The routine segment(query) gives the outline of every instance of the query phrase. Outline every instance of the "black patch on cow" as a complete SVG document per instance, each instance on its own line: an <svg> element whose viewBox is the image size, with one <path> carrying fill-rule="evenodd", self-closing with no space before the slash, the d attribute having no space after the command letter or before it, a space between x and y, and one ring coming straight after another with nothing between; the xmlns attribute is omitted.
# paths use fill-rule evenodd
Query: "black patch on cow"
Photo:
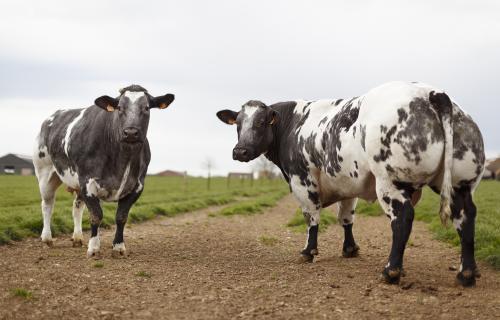
<svg viewBox="0 0 500 320"><path fill-rule="evenodd" d="M353 128L353 138L355 138L356 132L357 127L355 125Z"/></svg>
<svg viewBox="0 0 500 320"><path fill-rule="evenodd" d="M384 202L387 202L385 203L390 204L391 199L387 196L383 196L383 198L382 198Z"/></svg>
<svg viewBox="0 0 500 320"><path fill-rule="evenodd" d="M403 192L403 196L408 199L411 198L411 197L416 190L415 189L412 183L400 181L393 181L393 185L399 190Z"/></svg>
<svg viewBox="0 0 500 320"><path fill-rule="evenodd" d="M38 155L39 158L41 159L45 157L45 153L41 151L40 151Z"/></svg>
<svg viewBox="0 0 500 320"><path fill-rule="evenodd" d="M395 173L395 171L393 167L391 165L387 164L386 167L387 172L391 173Z"/></svg>
<svg viewBox="0 0 500 320"><path fill-rule="evenodd" d="M473 162L476 166L476 176L480 175L484 168L485 159L483 139L480 131L477 125L470 116L466 115L456 104L453 104L453 109L452 122L454 139L453 140L453 158L459 160L463 160L467 152L470 151L474 155Z"/></svg>
<svg viewBox="0 0 500 320"><path fill-rule="evenodd" d="M340 104L343 100L344 99L338 99L334 102L335 106L336 106Z"/></svg>
<svg viewBox="0 0 500 320"><path fill-rule="evenodd" d="M364 151L366 151L365 141L366 139L366 125L360 125L361 139L361 145Z"/></svg>
<svg viewBox="0 0 500 320"><path fill-rule="evenodd" d="M308 191L308 196L312 203L313 202L317 207L319 204L319 193L317 192L313 192L309 190Z"/></svg>
<svg viewBox="0 0 500 320"><path fill-rule="evenodd" d="M335 176L341 169L340 163L344 160L338 153L341 149L341 142L339 138L341 131L348 132L349 130L357 120L359 114L360 100L358 100L356 105L353 105L358 98L353 98L346 103L327 125L324 132L321 141L321 145L324 147L326 160L322 160L329 175Z"/></svg>
<svg viewBox="0 0 500 320"><path fill-rule="evenodd" d="M357 178L358 178L358 173L356 170L354 173L354 177Z"/></svg>
<svg viewBox="0 0 500 320"><path fill-rule="evenodd" d="M394 141L400 145L407 160L411 161L418 165L421 160L420 153L426 151L429 143L434 143L444 141L444 132L438 115L428 100L418 97L412 100L409 104L407 113L406 108L398 108L398 113L400 124L395 137ZM430 140L427 138L430 133Z"/></svg>
<svg viewBox="0 0 500 320"><path fill-rule="evenodd" d="M390 147L392 137L395 133L397 128L396 124L388 130L387 126L382 125L380 126L381 136L381 143L384 148L381 148L379 154L374 156L373 159L377 162L384 161L388 159L392 154Z"/></svg>
<svg viewBox="0 0 500 320"><path fill-rule="evenodd" d="M326 115L319 123L320 126L327 122L328 118Z"/></svg>

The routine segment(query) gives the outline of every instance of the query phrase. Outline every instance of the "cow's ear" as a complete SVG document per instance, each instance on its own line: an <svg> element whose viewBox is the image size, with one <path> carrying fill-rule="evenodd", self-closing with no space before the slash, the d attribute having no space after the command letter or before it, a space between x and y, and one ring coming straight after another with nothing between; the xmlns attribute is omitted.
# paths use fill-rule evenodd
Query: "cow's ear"
<svg viewBox="0 0 500 320"><path fill-rule="evenodd" d="M109 112L112 112L118 109L118 99L113 98L105 95L95 99L95 105Z"/></svg>
<svg viewBox="0 0 500 320"><path fill-rule="evenodd" d="M150 109L151 108L155 108L164 109L166 108L174 101L175 97L173 94L166 94L166 95L155 97L151 99Z"/></svg>
<svg viewBox="0 0 500 320"><path fill-rule="evenodd" d="M231 110L229 110L225 109L227 110L222 110L218 112L217 112L216 116L223 122L231 125L235 123L236 123L236 119L239 113Z"/></svg>
<svg viewBox="0 0 500 320"><path fill-rule="evenodd" d="M271 110L269 123L270 125L274 125L278 122L279 118L279 115L277 111L273 110Z"/></svg>

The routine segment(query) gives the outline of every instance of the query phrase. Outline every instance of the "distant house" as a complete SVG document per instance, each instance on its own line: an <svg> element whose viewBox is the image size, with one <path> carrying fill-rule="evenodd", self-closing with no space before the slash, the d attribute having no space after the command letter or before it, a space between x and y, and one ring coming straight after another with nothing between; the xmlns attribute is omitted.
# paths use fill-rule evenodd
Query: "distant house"
<svg viewBox="0 0 500 320"><path fill-rule="evenodd" d="M0 174L23 175L27 176L28 175L34 175L34 168L31 156L20 155L18 154L7 154L0 158Z"/></svg>
<svg viewBox="0 0 500 320"><path fill-rule="evenodd" d="M160 172L156 174L156 176L169 177L182 177L187 176L187 172L181 172L170 170L167 170Z"/></svg>
<svg viewBox="0 0 500 320"><path fill-rule="evenodd" d="M230 178L237 179L248 179L252 180L253 178L253 173L249 173L235 172L229 172L228 175L228 179L232 179Z"/></svg>
<svg viewBox="0 0 500 320"><path fill-rule="evenodd" d="M499 179L500 177L500 157L495 158L491 159L490 159L486 161L486 170L488 170L491 174L491 178L496 179L494 178Z"/></svg>

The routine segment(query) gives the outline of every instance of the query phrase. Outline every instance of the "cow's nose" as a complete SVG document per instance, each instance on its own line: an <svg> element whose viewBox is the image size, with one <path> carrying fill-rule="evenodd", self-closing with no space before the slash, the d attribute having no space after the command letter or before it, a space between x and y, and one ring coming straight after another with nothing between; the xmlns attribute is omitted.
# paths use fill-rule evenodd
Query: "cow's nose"
<svg viewBox="0 0 500 320"><path fill-rule="evenodd" d="M136 128L130 127L125 129L124 129L123 133L125 138L128 139L135 139L139 138L139 130Z"/></svg>
<svg viewBox="0 0 500 320"><path fill-rule="evenodd" d="M239 147L233 149L233 159L236 160L246 160L246 157L247 159L249 153L247 149Z"/></svg>

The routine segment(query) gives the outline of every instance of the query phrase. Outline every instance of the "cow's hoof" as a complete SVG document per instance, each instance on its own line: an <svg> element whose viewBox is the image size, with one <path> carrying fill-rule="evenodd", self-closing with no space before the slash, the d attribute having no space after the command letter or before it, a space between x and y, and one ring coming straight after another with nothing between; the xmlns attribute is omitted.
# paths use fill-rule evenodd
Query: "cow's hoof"
<svg viewBox="0 0 500 320"><path fill-rule="evenodd" d="M89 251L87 252L87 256L89 259L93 259L98 260L102 259L102 255L101 255L100 251Z"/></svg>
<svg viewBox="0 0 500 320"><path fill-rule="evenodd" d="M83 245L83 239L81 238L73 238L71 240L72 242L72 246L76 248L77 247L82 247Z"/></svg>
<svg viewBox="0 0 500 320"><path fill-rule="evenodd" d="M305 250L301 252L301 254L298 260L298 263L302 264L305 263L312 263L314 260L314 256L318 255L318 251L317 249L313 249L309 251L309 252Z"/></svg>
<svg viewBox="0 0 500 320"><path fill-rule="evenodd" d="M53 239L51 238L42 238L42 243L44 243L49 247L53 247Z"/></svg>
<svg viewBox="0 0 500 320"><path fill-rule="evenodd" d="M393 269L387 268L385 268L382 273L381 278L385 283L392 284L399 284L400 280L402 274L401 269L397 268Z"/></svg>
<svg viewBox="0 0 500 320"><path fill-rule="evenodd" d="M118 244L114 244L113 246L112 253L112 257L115 258L124 258L127 256L127 252L124 243L120 243Z"/></svg>
<svg viewBox="0 0 500 320"><path fill-rule="evenodd" d="M479 271L466 270L464 271L457 273L456 282L464 287L471 287L475 285L478 272Z"/></svg>
<svg viewBox="0 0 500 320"><path fill-rule="evenodd" d="M360 247L358 245L354 245L354 247L350 246L350 247L343 248L342 255L343 257L348 258L357 257L359 254Z"/></svg>

